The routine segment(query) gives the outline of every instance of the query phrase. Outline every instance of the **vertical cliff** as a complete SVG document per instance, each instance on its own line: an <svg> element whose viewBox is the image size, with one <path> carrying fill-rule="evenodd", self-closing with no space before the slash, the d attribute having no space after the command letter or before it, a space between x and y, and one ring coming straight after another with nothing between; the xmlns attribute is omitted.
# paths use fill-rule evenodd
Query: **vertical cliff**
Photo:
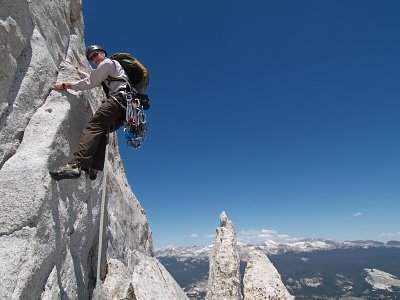
<svg viewBox="0 0 400 300"><path fill-rule="evenodd" d="M0 199L0 300L15 299L91 299L96 282L99 216L103 174L95 181L90 181L85 175L77 180L52 181L47 171L66 163L73 152L83 128L104 96L101 90L81 92L51 90L51 82L77 79L73 65L90 70L84 55L83 26L80 0L1 0L0 8ZM128 184L119 154L116 134L111 134L107 162L108 174L103 251L102 280L102 299L187 299L184 293L153 255L151 232L144 212Z"/></svg>

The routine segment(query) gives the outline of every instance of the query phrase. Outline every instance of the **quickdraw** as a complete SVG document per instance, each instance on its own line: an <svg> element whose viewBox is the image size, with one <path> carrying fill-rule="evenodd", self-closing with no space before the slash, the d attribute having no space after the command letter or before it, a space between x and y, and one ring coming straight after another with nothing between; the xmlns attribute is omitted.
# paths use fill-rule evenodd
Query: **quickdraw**
<svg viewBox="0 0 400 300"><path fill-rule="evenodd" d="M132 146L136 149L139 149L145 140L146 134L148 130L148 126L142 103L137 95L137 93L130 93L128 92L126 97L127 103L126 114L126 118L124 122L124 133L128 146ZM132 94L135 96L132 98Z"/></svg>

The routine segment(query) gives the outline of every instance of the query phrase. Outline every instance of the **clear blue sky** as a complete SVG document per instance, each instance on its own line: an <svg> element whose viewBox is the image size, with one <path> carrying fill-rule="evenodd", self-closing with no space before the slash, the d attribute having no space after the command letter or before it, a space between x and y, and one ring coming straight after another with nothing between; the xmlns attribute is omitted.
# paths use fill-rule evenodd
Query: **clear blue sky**
<svg viewBox="0 0 400 300"><path fill-rule="evenodd" d="M250 0L200 1L122 1L114 2L99 0L95 2L83 1L86 44L101 44L109 52L130 52L147 66L151 75L151 85L147 88L153 104L148 114L151 130L143 147L138 151L125 147L121 136L120 147L129 182L148 216L156 248L171 245L211 244L220 213L223 209L233 221L241 239L251 241L269 237L281 240L289 238L324 237L339 240L353 239L400 240L400 88L400 1L339 0L289 1Z"/></svg>

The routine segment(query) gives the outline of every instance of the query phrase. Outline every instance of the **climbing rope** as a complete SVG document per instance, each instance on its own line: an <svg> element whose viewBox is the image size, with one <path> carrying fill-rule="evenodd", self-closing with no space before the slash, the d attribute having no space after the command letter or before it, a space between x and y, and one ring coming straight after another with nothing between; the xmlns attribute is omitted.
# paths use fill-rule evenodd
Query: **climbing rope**
<svg viewBox="0 0 400 300"><path fill-rule="evenodd" d="M125 125L124 132L127 139L127 144L134 147L135 149L139 148L144 141L145 135L147 131L147 126L146 117L144 113L143 108L140 104L140 100L136 98L133 102L131 95L128 93ZM97 269L96 282L97 300L100 300L101 292L101 282L100 273L101 265L104 224L105 207L106 197L107 177L108 173L107 160L109 144L109 140L110 128L108 128L105 154L106 156L104 168L101 205L100 214L99 237L98 256ZM114 137L114 143L115 141L115 135Z"/></svg>
<svg viewBox="0 0 400 300"><path fill-rule="evenodd" d="M107 169L108 171L107 162L108 151L109 141L109 134L110 130L108 127L108 130L106 140L106 148L105 153L106 157L104 167L103 176L102 191L102 195L100 213L99 237L98 248L98 254L97 269L96 282L97 300L100 300L101 288L100 270L101 266L102 248L103 234L104 224L105 206L106 198L107 176Z"/></svg>

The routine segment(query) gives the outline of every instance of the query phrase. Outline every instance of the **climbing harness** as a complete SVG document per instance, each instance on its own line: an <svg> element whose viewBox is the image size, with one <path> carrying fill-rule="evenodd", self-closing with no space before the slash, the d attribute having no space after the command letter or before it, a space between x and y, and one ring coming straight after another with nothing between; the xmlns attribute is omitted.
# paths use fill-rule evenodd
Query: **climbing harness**
<svg viewBox="0 0 400 300"><path fill-rule="evenodd" d="M124 122L124 135L126 139L128 146L133 146L136 150L140 148L144 141L148 130L148 125L145 114L143 104L141 99L140 94L136 93L134 89L130 89L132 90L126 94L127 105L126 106L126 118Z"/></svg>

